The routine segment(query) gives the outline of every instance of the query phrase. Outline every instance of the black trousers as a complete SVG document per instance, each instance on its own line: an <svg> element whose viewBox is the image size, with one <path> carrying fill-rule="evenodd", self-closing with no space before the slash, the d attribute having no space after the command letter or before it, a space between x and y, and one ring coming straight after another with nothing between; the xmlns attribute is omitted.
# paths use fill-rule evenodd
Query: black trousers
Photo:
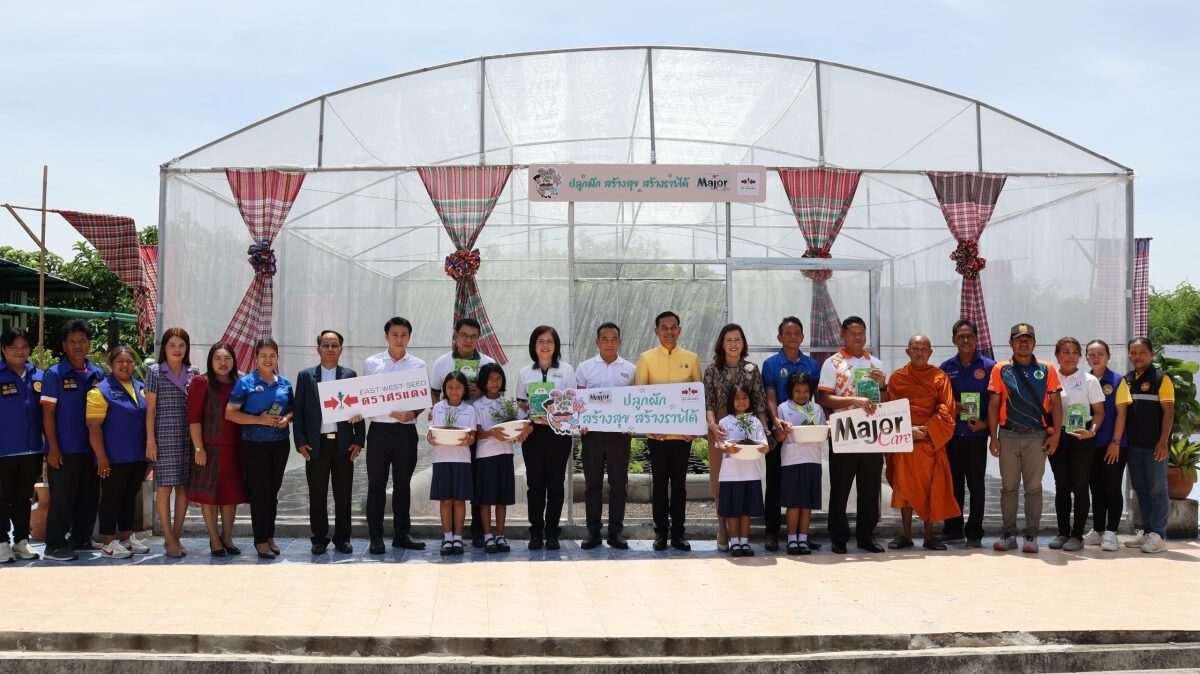
<svg viewBox="0 0 1200 674"><path fill-rule="evenodd" d="M1094 439L1081 440L1063 431L1055 453L1048 458L1055 479L1055 506L1060 536L1082 537L1090 509L1089 485L1094 455L1096 450ZM1072 505L1074 513L1074 520L1072 525Z"/></svg>
<svg viewBox="0 0 1200 674"><path fill-rule="evenodd" d="M587 529L591 537L599 537L602 526L603 483L606 467L608 472L609 494L609 509L608 534L610 539L622 532L627 496L628 468L630 456L631 438L628 434L611 432L590 432L582 436L582 454L585 479L585 508Z"/></svg>
<svg viewBox="0 0 1200 674"><path fill-rule="evenodd" d="M351 497L353 478L353 464L348 453L340 452L336 438L327 438L322 435L319 440L319 451L305 465L305 470L310 500L309 507L310 527L312 531L311 543L325 545L330 543L327 499L331 478L333 492L335 516L333 543L349 542L351 532Z"/></svg>
<svg viewBox="0 0 1200 674"><path fill-rule="evenodd" d="M857 507L855 533L856 541L861 545L873 541L875 528L880 516L879 504L884 456L879 453L856 453L838 454L831 452L829 462L830 491L828 521L829 533L832 543L844 545L848 542L851 534L847 512L849 493L852 486L857 485Z"/></svg>
<svg viewBox="0 0 1200 674"><path fill-rule="evenodd" d="M564 501L566 468L571 454L571 437L559 435L546 425L534 424L532 433L522 444L522 453L526 468L528 513L531 535L557 537L560 532L560 519Z"/></svg>
<svg viewBox="0 0 1200 674"><path fill-rule="evenodd" d="M417 459L418 435L414 424L389 423L376 423L372 422L368 429L366 459L368 483L366 510L369 537L373 540L384 537L384 513L388 480L390 476L393 483L392 503L393 539L398 539L409 535L411 530L410 505L411 492L410 486Z"/></svg>
<svg viewBox="0 0 1200 674"><path fill-rule="evenodd" d="M1127 461L1125 448L1121 448L1117 461L1112 465L1105 463L1104 457L1108 447L1096 447L1093 460L1089 483L1093 510L1093 528L1099 532L1109 531L1116 532L1120 523L1123 507L1123 480Z"/></svg>
<svg viewBox="0 0 1200 674"><path fill-rule="evenodd" d="M88 541L96 524L99 493L99 480L93 454L89 453L64 454L61 467L49 469L49 485L51 492L51 503L47 519L46 548L51 549L67 545L69 533L72 544Z"/></svg>
<svg viewBox="0 0 1200 674"><path fill-rule="evenodd" d="M44 454L39 453L0 458L0 528L3 532L0 542L16 543L29 538L30 530L31 499L40 475ZM11 540L7 538L10 522L12 534Z"/></svg>
<svg viewBox="0 0 1200 674"><path fill-rule="evenodd" d="M969 514L964 530L964 518L960 516L945 520L944 533L947 538L958 538L964 536L970 539L981 539L983 535L983 520L985 509L985 476L987 457L987 437L969 437L953 436L946 447L952 474L954 494L962 512ZM967 489L970 493L969 510L965 500Z"/></svg>
<svg viewBox="0 0 1200 674"><path fill-rule="evenodd" d="M290 449L290 442L285 439L271 442L243 441L243 465L249 496L252 528L255 545L266 543L274 537L279 493Z"/></svg>
<svg viewBox="0 0 1200 674"><path fill-rule="evenodd" d="M779 501L780 496L781 466L781 443L772 442L773 446L772 450L765 455L765 466L766 490L764 496L765 512L764 516L765 530L766 535L777 535L781 527L781 511Z"/></svg>
<svg viewBox="0 0 1200 674"><path fill-rule="evenodd" d="M126 463L110 464L110 475L100 480L99 513L99 534L104 535L114 535L118 532L132 531L136 500L146 474L147 464L144 460Z"/></svg>
<svg viewBox="0 0 1200 674"><path fill-rule="evenodd" d="M691 450L691 442L684 440L657 440L647 439L646 443L650 456L652 479L652 514L656 534L663 536L680 537L684 534L686 509L686 482L688 462Z"/></svg>

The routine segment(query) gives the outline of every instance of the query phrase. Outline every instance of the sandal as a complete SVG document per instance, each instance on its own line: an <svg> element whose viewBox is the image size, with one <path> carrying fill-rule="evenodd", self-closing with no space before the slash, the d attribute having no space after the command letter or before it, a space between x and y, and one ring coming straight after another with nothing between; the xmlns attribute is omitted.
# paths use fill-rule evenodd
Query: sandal
<svg viewBox="0 0 1200 674"><path fill-rule="evenodd" d="M452 541L443 541L440 548L440 553L442 556L446 556L454 554L454 546Z"/></svg>
<svg viewBox="0 0 1200 674"><path fill-rule="evenodd" d="M786 551L788 555L798 555L802 554L800 551L800 542L795 540L787 542L787 549Z"/></svg>
<svg viewBox="0 0 1200 674"><path fill-rule="evenodd" d="M740 544L729 544L729 552L732 557L739 557L743 556L743 546Z"/></svg>
<svg viewBox="0 0 1200 674"><path fill-rule="evenodd" d="M924 541L923 546L924 549L936 551L943 551L948 549L946 544L935 538L930 540Z"/></svg>
<svg viewBox="0 0 1200 674"><path fill-rule="evenodd" d="M811 555L811 549L809 543L805 541L798 542L799 548L798 554L803 555Z"/></svg>
<svg viewBox="0 0 1200 674"><path fill-rule="evenodd" d="M484 549L486 553L497 553L499 550L499 548L495 538L488 538L485 544Z"/></svg>
<svg viewBox="0 0 1200 674"><path fill-rule="evenodd" d="M914 542L902 535L886 544L888 548L894 550L905 549L914 547Z"/></svg>
<svg viewBox="0 0 1200 674"><path fill-rule="evenodd" d="M455 539L452 543L452 554L457 555L463 555L465 548L463 541Z"/></svg>
<svg viewBox="0 0 1200 674"><path fill-rule="evenodd" d="M505 536L500 536L495 539L497 548L499 552L510 552L511 548Z"/></svg>

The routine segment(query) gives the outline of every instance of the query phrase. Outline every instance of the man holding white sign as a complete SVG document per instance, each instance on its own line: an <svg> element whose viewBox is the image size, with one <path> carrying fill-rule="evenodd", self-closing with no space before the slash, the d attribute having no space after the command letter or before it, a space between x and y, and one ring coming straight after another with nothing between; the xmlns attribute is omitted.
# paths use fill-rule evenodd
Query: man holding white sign
<svg viewBox="0 0 1200 674"><path fill-rule="evenodd" d="M835 448L830 450L829 469L830 486L829 507L829 532L833 552L845 555L850 534L847 505L851 487L857 483L856 539L859 549L879 554L885 550L874 538L874 530L880 516L879 505L883 456L879 453L840 453ZM887 400L887 389L881 361L866 351L866 324L859 316L850 316L842 322L841 336L844 346L824 362L821 369L818 402L832 412L856 408L870 414L874 413L877 404Z"/></svg>
<svg viewBox="0 0 1200 674"><path fill-rule="evenodd" d="M410 483L417 459L418 436L415 425L417 416L423 410L395 411L372 417L367 439L367 458L368 492L366 512L370 542L369 553L375 555L384 554L384 507L389 474L393 480L392 511L393 517L393 532L392 547L413 550L425 549L426 543L411 539L410 498ZM412 327L410 322L402 317L392 317L384 326L388 347L385 351L367 358L364 367L364 375L413 370L427 371L425 361L407 353L407 345L411 337Z"/></svg>
<svg viewBox="0 0 1200 674"><path fill-rule="evenodd" d="M912 452L887 455L887 479L892 488L892 507L901 509L903 534L888 544L889 549L913 548L912 517L914 510L924 523L923 547L928 550L946 550L946 545L934 537L933 523L958 516L961 512L954 494L953 481L946 446L954 433L957 408L949 378L943 370L928 363L933 350L930 340L921 334L910 338L906 351L911 362L894 372L890 378L889 391L892 400L907 399L910 408L913 446Z"/></svg>

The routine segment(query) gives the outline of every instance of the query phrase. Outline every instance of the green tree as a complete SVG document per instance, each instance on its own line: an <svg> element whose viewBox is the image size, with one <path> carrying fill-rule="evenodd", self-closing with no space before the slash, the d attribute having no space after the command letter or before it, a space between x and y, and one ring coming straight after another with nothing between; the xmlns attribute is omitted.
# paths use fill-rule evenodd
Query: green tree
<svg viewBox="0 0 1200 674"><path fill-rule="evenodd" d="M1188 282L1182 282L1174 290L1163 292L1154 287L1150 292L1148 300L1148 313L1149 337L1156 346L1171 344L1187 345L1200 344L1200 291Z"/></svg>

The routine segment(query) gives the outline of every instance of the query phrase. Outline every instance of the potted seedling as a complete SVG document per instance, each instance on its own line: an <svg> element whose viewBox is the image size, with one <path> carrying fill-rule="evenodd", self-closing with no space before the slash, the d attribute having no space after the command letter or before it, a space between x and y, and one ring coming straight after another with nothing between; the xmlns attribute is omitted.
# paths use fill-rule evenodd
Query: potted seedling
<svg viewBox="0 0 1200 674"><path fill-rule="evenodd" d="M1171 499L1187 499L1197 479L1197 467L1200 462L1200 442L1192 439L1200 424L1200 403L1196 398L1195 376L1200 369L1199 363L1166 357L1160 353L1155 358L1155 363L1172 382L1175 392L1174 417L1168 444L1168 494Z"/></svg>
<svg viewBox="0 0 1200 674"><path fill-rule="evenodd" d="M459 445L468 435L473 429L464 428L456 425L457 418L458 414L456 409L451 408L447 412L443 425L437 426L430 426L429 430L436 444L443 445Z"/></svg>
<svg viewBox="0 0 1200 674"><path fill-rule="evenodd" d="M824 424L818 424L818 417L816 413L810 413L802 407L798 409L806 418L804 424L793 425L790 435L794 442L801 443L824 442L829 434L829 426Z"/></svg>
<svg viewBox="0 0 1200 674"><path fill-rule="evenodd" d="M728 443L736 446L736 451L731 454L739 460L753 461L758 459L761 455L761 450L767 446L751 438L754 433L754 418L749 412L736 415L736 423L739 430L743 433L744 437L732 443Z"/></svg>
<svg viewBox="0 0 1200 674"><path fill-rule="evenodd" d="M500 400L500 408L493 411L493 417L496 422L493 427L500 429L506 439L511 440L516 439L531 423L526 419L519 419L520 410L517 400L513 398L505 398Z"/></svg>

